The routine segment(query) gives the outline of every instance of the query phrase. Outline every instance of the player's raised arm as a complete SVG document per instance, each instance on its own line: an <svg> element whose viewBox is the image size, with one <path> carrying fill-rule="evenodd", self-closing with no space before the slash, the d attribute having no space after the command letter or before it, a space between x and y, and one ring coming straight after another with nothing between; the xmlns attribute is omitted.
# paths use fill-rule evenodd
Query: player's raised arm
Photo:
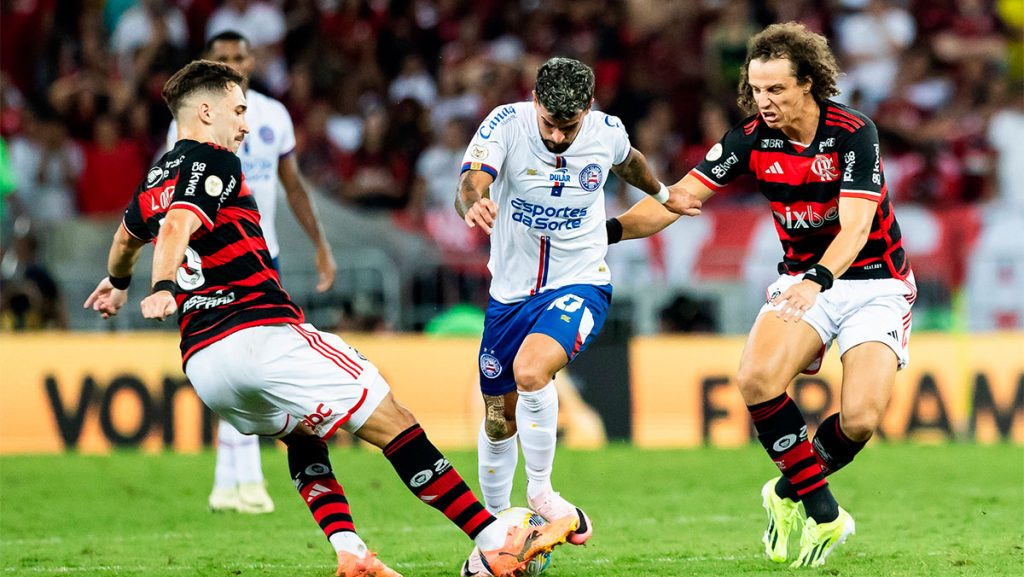
<svg viewBox="0 0 1024 577"><path fill-rule="evenodd" d="M488 196L490 186L495 179L487 172L480 170L466 170L460 177L459 189L455 201L455 207L458 213L465 221L469 227L480 226L487 234L491 233L497 213L497 206Z"/></svg>
<svg viewBox="0 0 1024 577"><path fill-rule="evenodd" d="M118 228L114 236L108 258L108 276L103 278L83 304L83 308L90 308L101 314L102 318L107 319L117 314L127 300L127 289L130 283L134 266L145 244L131 235L123 225Z"/></svg>

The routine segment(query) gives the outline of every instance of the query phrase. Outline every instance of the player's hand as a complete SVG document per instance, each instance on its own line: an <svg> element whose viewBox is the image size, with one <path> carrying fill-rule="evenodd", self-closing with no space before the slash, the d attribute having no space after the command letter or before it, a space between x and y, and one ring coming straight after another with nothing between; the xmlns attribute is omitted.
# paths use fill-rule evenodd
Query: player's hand
<svg viewBox="0 0 1024 577"><path fill-rule="evenodd" d="M676 214L693 217L701 215L702 202L691 194L683 187L674 185L668 187L669 193L669 200L664 203L664 206L670 211Z"/></svg>
<svg viewBox="0 0 1024 577"><path fill-rule="evenodd" d="M91 308L95 311L100 313L103 319L108 319L117 314L127 301L127 291L114 288L110 282L108 277L104 277L82 305L86 309Z"/></svg>
<svg viewBox="0 0 1024 577"><path fill-rule="evenodd" d="M331 289L335 281L337 266L330 245L324 242L317 247L316 258L316 265L319 279L315 289L319 293L323 293Z"/></svg>
<svg viewBox="0 0 1024 577"><path fill-rule="evenodd" d="M466 211L464 219L468 226L471 228L478 226L486 233L490 235L492 231L495 219L497 215L497 206L490 198L483 197L478 200Z"/></svg>
<svg viewBox="0 0 1024 577"><path fill-rule="evenodd" d="M796 322L802 319L804 314L813 306L818 295L821 291L821 285L805 280L793 285L776 298L776 302L782 306L776 311L776 315L785 322Z"/></svg>
<svg viewBox="0 0 1024 577"><path fill-rule="evenodd" d="M162 321L169 316L173 315L177 311L177 307L175 299L171 292L165 290L156 292L148 296L141 301L141 309L144 318Z"/></svg>

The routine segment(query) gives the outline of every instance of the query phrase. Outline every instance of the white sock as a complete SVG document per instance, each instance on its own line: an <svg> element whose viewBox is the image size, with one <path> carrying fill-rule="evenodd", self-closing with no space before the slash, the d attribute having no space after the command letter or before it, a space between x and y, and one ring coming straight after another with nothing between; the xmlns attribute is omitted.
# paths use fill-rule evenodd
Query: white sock
<svg viewBox="0 0 1024 577"><path fill-rule="evenodd" d="M365 557L367 551L367 547L361 538L355 532L349 531L342 531L333 534L329 537L329 541L337 552L345 551L351 553L361 559Z"/></svg>
<svg viewBox="0 0 1024 577"><path fill-rule="evenodd" d="M234 488L238 481L235 471L235 461L236 437L241 434L224 420L220 420L218 427L214 487L218 489Z"/></svg>
<svg viewBox="0 0 1024 577"><path fill-rule="evenodd" d="M498 441L493 441L488 438L482 424L478 438L478 472L480 485L485 507L493 514L503 510L509 508L514 476L518 461L518 454L517 435Z"/></svg>
<svg viewBox="0 0 1024 577"><path fill-rule="evenodd" d="M530 392L519 391L519 398L516 409L517 425L528 480L527 495L531 498L551 488L551 476L555 451L558 413L558 400L557 391L552 381L538 391Z"/></svg>
<svg viewBox="0 0 1024 577"><path fill-rule="evenodd" d="M508 527L500 521L497 521L492 523L477 535L474 541L478 548L482 551L491 551L499 548L504 545Z"/></svg>

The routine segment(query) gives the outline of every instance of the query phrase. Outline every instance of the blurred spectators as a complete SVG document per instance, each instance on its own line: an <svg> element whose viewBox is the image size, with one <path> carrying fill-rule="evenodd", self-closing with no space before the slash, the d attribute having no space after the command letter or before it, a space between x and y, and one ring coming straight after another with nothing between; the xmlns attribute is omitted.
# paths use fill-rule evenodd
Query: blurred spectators
<svg viewBox="0 0 1024 577"><path fill-rule="evenodd" d="M433 241L447 257L454 251L475 255L481 238L457 234L450 203L468 130L497 104L529 98L536 67L551 55L567 55L587 61L596 71L596 107L617 116L666 181L684 175L741 115L735 104L735 88L748 37L770 22L796 20L830 37L845 74L840 99L870 113L878 126L890 192L897 202L944 210L994 201L1024 204L1024 160L1014 138L1024 132L1024 2L1009 0L520 0L111 0L104 1L0 0L0 126L16 175L17 191L8 198L20 200L37 226L55 225L78 214L116 213L163 140L170 117L159 92L172 71L199 53L206 38L226 28L244 31L258 54L253 83L283 100L293 117L302 169L312 184L342 205L388 213ZM753 181L735 181L708 209L756 197ZM659 278L660 250L656 244L641 248L648 278ZM609 189L615 203L625 204L637 195Z"/></svg>
<svg viewBox="0 0 1024 577"><path fill-rule="evenodd" d="M44 264L38 260L38 239L33 233L27 232L15 238L12 250L5 253L2 265L2 289L0 299L0 328L7 330L62 329L67 327L67 316L57 283Z"/></svg>

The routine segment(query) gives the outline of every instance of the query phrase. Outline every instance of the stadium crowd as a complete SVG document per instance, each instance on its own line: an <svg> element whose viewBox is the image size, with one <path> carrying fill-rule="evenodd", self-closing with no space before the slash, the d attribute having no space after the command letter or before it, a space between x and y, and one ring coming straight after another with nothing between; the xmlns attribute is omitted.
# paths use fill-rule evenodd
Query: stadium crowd
<svg viewBox="0 0 1024 577"><path fill-rule="evenodd" d="M840 99L872 116L879 128L890 189L896 202L941 208L986 201L1024 207L1024 149L1013 141L1024 132L1024 3L1007 0L472 0L3 0L0 18L0 131L9 178L0 179L0 215L5 249L30 221L36 234L74 218L118 215L163 145L170 116L159 91L170 74L199 53L207 37L225 30L239 30L253 42L259 67L252 84L285 103L294 120L298 155L304 174L324 196L348 206L389 214L396 226L425 235L444 250L480 253L486 242L464 229L451 207L462 155L476 124L496 104L529 98L536 66L552 55L572 56L593 65L597 76L596 107L622 118L635 144L667 182L684 174L739 117L735 89L748 38L768 23L795 19L830 38L845 72ZM757 200L753 182L737 182L715 200L715 207ZM606 189L629 204L629 192L620 185Z"/></svg>

